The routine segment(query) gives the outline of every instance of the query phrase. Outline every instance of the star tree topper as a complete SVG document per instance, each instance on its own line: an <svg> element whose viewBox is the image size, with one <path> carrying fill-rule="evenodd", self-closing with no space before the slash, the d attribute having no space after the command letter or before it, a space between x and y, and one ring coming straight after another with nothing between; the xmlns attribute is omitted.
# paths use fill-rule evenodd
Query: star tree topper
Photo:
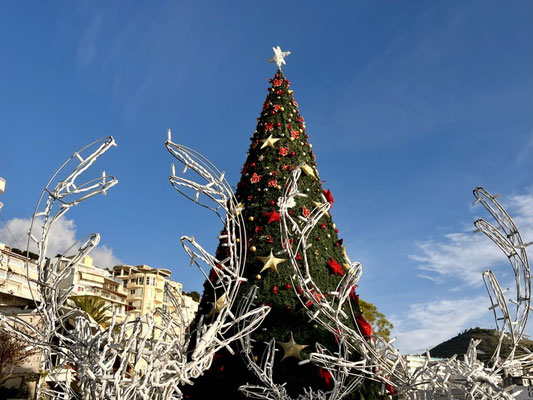
<svg viewBox="0 0 533 400"><path fill-rule="evenodd" d="M275 47L273 47L274 54L275 55L266 61L269 62L275 62L279 68L281 68L281 64L285 64L286 65L284 58L291 54L291 52L289 51L283 52L279 46Z"/></svg>

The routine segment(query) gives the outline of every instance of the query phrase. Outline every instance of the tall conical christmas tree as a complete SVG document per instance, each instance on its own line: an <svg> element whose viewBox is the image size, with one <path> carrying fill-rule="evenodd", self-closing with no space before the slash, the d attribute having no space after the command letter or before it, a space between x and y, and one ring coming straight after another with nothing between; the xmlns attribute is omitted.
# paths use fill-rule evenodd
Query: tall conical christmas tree
<svg viewBox="0 0 533 400"><path fill-rule="evenodd" d="M255 304L265 304L271 307L271 311L259 329L253 333L254 351L257 357L261 356L265 344L274 338L279 347L274 368L274 382L281 384L287 382L285 387L289 395L296 397L308 388L325 391L332 385L329 373L309 363L302 365L297 364L314 350L317 342L336 351L335 337L329 332L310 321L305 308L299 299L301 290L291 287L291 268L284 256L280 232L280 217L277 203L285 183L293 169L300 165L304 175L299 182L300 190L306 193L289 212L294 215L306 218L314 207L325 198L330 204L334 201L331 192L322 187L314 156L305 125L288 80L280 70L286 54L278 48L274 48L275 56L270 60L277 63L278 69L273 78L254 133L236 193L246 225L248 255L244 276L249 280L241 286L244 294L251 284L259 287ZM338 231L329 214L324 214L323 218L311 233L308 240L313 245L308 251L308 263L315 281L325 294L333 291L344 274L349 273L349 265L344 257L343 242L338 236ZM238 392L239 385L258 382L239 355L222 352L216 356L212 366L187 392L187 397L196 400L211 398L226 399L246 398ZM212 315L214 310L212 287L207 281L198 313L207 316ZM226 257L226 248L220 244L215 257L220 260ZM212 273L209 279L216 279L216 274ZM301 254L297 254L296 259L301 261Z"/></svg>

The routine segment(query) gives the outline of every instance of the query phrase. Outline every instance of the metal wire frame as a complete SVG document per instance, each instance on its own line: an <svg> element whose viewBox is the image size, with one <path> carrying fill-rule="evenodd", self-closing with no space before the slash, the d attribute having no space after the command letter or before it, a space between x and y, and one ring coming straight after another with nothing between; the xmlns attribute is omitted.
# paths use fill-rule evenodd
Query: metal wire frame
<svg viewBox="0 0 533 400"><path fill-rule="evenodd" d="M351 291L360 279L362 269L360 263L350 263L354 273L345 275L334 292L325 294L315 283L309 269L306 252L313 245L306 240L310 232L329 209L329 203L323 197L323 203L314 208L308 218L291 216L288 211L295 203L297 198L306 195L298 190L298 182L301 172L299 166L292 173L285 186L284 192L278 203L280 207L282 242L287 243L292 239L295 247L286 246L285 251L294 270L293 287L302 287L303 297L312 302L307 315L337 336L338 340L362 357L361 361L352 361L338 354L329 355L318 352L311 354L309 361L326 368L338 368L343 375L376 380L401 390L416 398L418 394L418 388L429 386L431 390L452 396L452 390L461 392L469 399L512 399L511 388L504 389L498 386L499 373L502 368L514 368L531 364L533 356L528 354L519 358L514 358L514 352L502 363L497 356L493 367L488 368L478 361L476 347L479 343L472 340L464 360L459 360L455 357L442 361L431 361L429 353L423 366L409 374L405 360L392 344L375 335L364 337L359 330L350 328L345 322L347 317L357 326L352 308L349 316L342 310ZM508 237L504 237L495 229L490 229L488 223L476 221L476 226L494 241L509 256L517 282L517 315L514 321L510 319L501 290L492 273L485 273L484 277L497 295L491 297L493 308L502 310L504 325L513 333L514 343L518 343L526 323L530 304L530 274L523 243L516 227L504 209L481 187L474 192L485 194L481 201L495 218ZM299 251L303 258L299 266L295 257ZM495 352L498 356L502 343ZM489 198L494 208L485 200ZM524 280L520 286L520 277Z"/></svg>
<svg viewBox="0 0 533 400"><path fill-rule="evenodd" d="M235 303L245 257L234 239L227 240L230 259L218 261L202 249L193 238L184 236L181 241L193 264L199 265L199 260L213 266L224 265L216 271L221 296L228 300L211 321L201 321L195 331L185 329L180 302L167 287L167 295L177 312L170 313L161 309L119 324L115 312L108 327L104 327L96 323L84 312L70 307L66 302L72 288L66 287L62 283L75 267L99 242L99 234L88 235L71 246L64 254L74 251L75 255L67 259L62 256L53 262L45 257L52 225L74 206L100 193L104 193L118 182L104 173L101 178L77 185L76 180L103 154L116 143L111 136L95 142L75 153L54 174L43 191L33 215L27 249L29 253L30 243L35 243L39 254L38 263L37 293L33 293L44 328L34 327L19 318L0 315L1 327L43 351L44 368L55 383L54 387L40 387L39 395L53 399L177 400L183 397L179 386L188 384L210 366L215 352L256 328L269 311L268 307L259 307L238 315L232 315L229 309ZM204 190L209 195L220 194L221 206L227 214L228 230L233 238L242 230L241 221L232 215L227 205L236 203L228 197L229 186ZM220 182L199 164L188 158L188 151L170 143L170 137L167 146L186 163L190 169L201 171L202 177L211 181L207 188ZM223 335L235 324L242 324L243 328L227 338ZM34 229L42 220L41 235L37 237ZM171 176L171 182L179 188L179 177ZM192 354L189 354L191 337L196 339ZM54 185L54 180L65 172L67 176ZM66 167L78 162L69 172ZM74 371L69 378L67 369ZM156 316L164 323L156 323ZM142 367L142 374L135 371ZM86 156L88 150L95 150ZM66 266L60 263L67 260Z"/></svg>
<svg viewBox="0 0 533 400"><path fill-rule="evenodd" d="M275 343L269 342L259 365L252 356L253 342L249 334L259 326L270 309L266 306L255 308L253 301L257 288L253 286L249 293L239 293L239 283L243 281L242 270L246 260L245 231L239 205L222 173L200 154L186 147L173 143L169 132L166 147L174 157L202 179L202 183L176 176L174 165L170 181L174 188L194 202L213 211L225 224L225 232L218 237L228 249L228 257L221 261L207 252L191 237L183 236L181 242L191 261L208 278L204 265L210 267L216 276L210 281L215 297L212 316L200 320L196 331L184 333L179 317L161 309L156 312L164 323L156 325L153 313L122 324L117 323L115 314L107 329L93 322L85 314L66 305L69 290L59 284L99 241L99 234L86 235L65 252L78 249L65 268L45 258L51 226L72 207L100 193L104 193L118 182L105 174L78 186L75 182L99 157L115 144L112 137L97 141L77 152L60 167L44 189L33 215L27 250L33 242L39 248L37 310L43 321L44 329L38 329L20 319L0 315L3 327L43 351L51 376L59 377L63 371L56 366L73 366L78 390L73 390L70 382L57 380L57 388L41 388L40 393L51 398L136 400L141 399L176 400L181 398L180 385L189 384L210 365L215 352L223 348L233 351L230 344L237 339L251 368L264 385L243 385L241 391L255 398L289 400L284 386L273 382ZM293 218L288 211L304 193L299 192L297 183L302 170L298 167L293 171L278 202L281 218L281 235L284 243L294 239L295 246L285 246L285 252L294 270L293 287L301 287L308 301L308 316L336 335L339 342L339 352L332 353L318 343L309 360L332 373L334 385L330 392L304 391L298 399L340 399L356 388L365 377L396 387L417 399L417 388L423 385L451 397L454 389L471 399L511 399L510 388L503 389L498 386L498 375L501 371L533 364L533 355L514 356L526 324L530 308L531 278L525 246L513 221L496 199L481 187L473 193L496 220L497 228L481 219L474 224L500 247L510 260L516 279L515 316L511 316L504 293L493 273L489 270L483 274L501 338L490 369L477 362L476 341L472 341L463 361L455 357L442 361L432 361L428 352L425 364L409 375L404 358L392 344L375 335L364 337L358 328L353 329L346 325L346 318L355 319L354 310L344 311L343 307L361 276L362 268L359 263L350 263L350 272L344 276L334 291L324 294L313 280L307 263L308 235L330 207L326 199L307 217ZM503 361L498 357L504 335L510 335L513 345L512 354ZM80 163L53 188L52 183L66 165L75 160ZM40 238L36 237L33 229L44 216ZM145 374L134 374L131 370L142 362ZM167 288L167 294L176 308L180 303ZM303 267L297 266L296 255L299 251L303 256ZM195 338L193 354L187 354L191 337ZM363 358L359 361L349 360L354 350ZM92 146L99 146L88 156L81 155ZM46 195L46 201L41 211L40 205Z"/></svg>
<svg viewBox="0 0 533 400"><path fill-rule="evenodd" d="M479 203L488 211L495 221L496 227L483 219L476 220L474 224L478 230L482 232L498 246L507 257L513 270L515 281L515 298L507 300L501 287L493 272L489 270L483 273L483 279L488 292L497 328L501 332L498 346L491 360L495 369L505 365L506 360L499 360L502 342L504 337L508 336L511 341L512 348L507 360L511 361L522 337L526 326L531 308L531 272L526 248L528 244L524 244L520 233L513 220L497 200L498 196L493 196L482 187L477 187L473 192L476 199L474 204ZM508 302L515 306L514 315L510 312Z"/></svg>

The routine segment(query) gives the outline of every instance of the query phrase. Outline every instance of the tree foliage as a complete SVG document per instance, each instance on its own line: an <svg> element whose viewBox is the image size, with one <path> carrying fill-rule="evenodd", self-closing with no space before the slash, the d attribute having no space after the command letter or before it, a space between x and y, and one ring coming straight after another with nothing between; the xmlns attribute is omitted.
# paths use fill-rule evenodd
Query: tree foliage
<svg viewBox="0 0 533 400"><path fill-rule="evenodd" d="M188 296L192 298L195 302L200 302L201 296L197 291L192 291L190 292L183 292L183 294Z"/></svg>
<svg viewBox="0 0 533 400"><path fill-rule="evenodd" d="M0 330L0 383L5 382L12 375L15 368L20 366L30 357L35 354L35 350L31 349L26 342L22 341L3 330Z"/></svg>
<svg viewBox="0 0 533 400"><path fill-rule="evenodd" d="M101 325L106 326L110 320L109 312L111 311L111 305L107 304L104 299L92 296L76 296L71 298L77 306L83 311L92 317L95 322Z"/></svg>
<svg viewBox="0 0 533 400"><path fill-rule="evenodd" d="M392 323L387 320L384 314L378 311L377 307L373 304L365 301L359 298L359 305L362 313L365 318L370 324L375 334L383 338L388 341L390 338L391 331L394 327Z"/></svg>

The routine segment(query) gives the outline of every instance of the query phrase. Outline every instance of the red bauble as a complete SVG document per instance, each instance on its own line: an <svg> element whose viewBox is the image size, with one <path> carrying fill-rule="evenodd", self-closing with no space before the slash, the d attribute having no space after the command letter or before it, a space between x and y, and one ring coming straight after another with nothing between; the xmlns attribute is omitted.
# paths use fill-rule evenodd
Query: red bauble
<svg viewBox="0 0 533 400"><path fill-rule="evenodd" d="M294 152L295 151L291 152L291 156L293 156L293 157L297 154Z"/></svg>
<svg viewBox="0 0 533 400"><path fill-rule="evenodd" d="M270 203L271 205L275 205L275 201L273 200L271 200Z"/></svg>
<svg viewBox="0 0 533 400"><path fill-rule="evenodd" d="M273 294L278 294L278 288L277 286L273 286L272 291Z"/></svg>
<svg viewBox="0 0 533 400"><path fill-rule="evenodd" d="M291 283L290 285L289 283L285 285L285 289L291 289Z"/></svg>
<svg viewBox="0 0 533 400"><path fill-rule="evenodd" d="M255 167L256 165L255 161L254 163L253 161L251 164L252 167Z"/></svg>

